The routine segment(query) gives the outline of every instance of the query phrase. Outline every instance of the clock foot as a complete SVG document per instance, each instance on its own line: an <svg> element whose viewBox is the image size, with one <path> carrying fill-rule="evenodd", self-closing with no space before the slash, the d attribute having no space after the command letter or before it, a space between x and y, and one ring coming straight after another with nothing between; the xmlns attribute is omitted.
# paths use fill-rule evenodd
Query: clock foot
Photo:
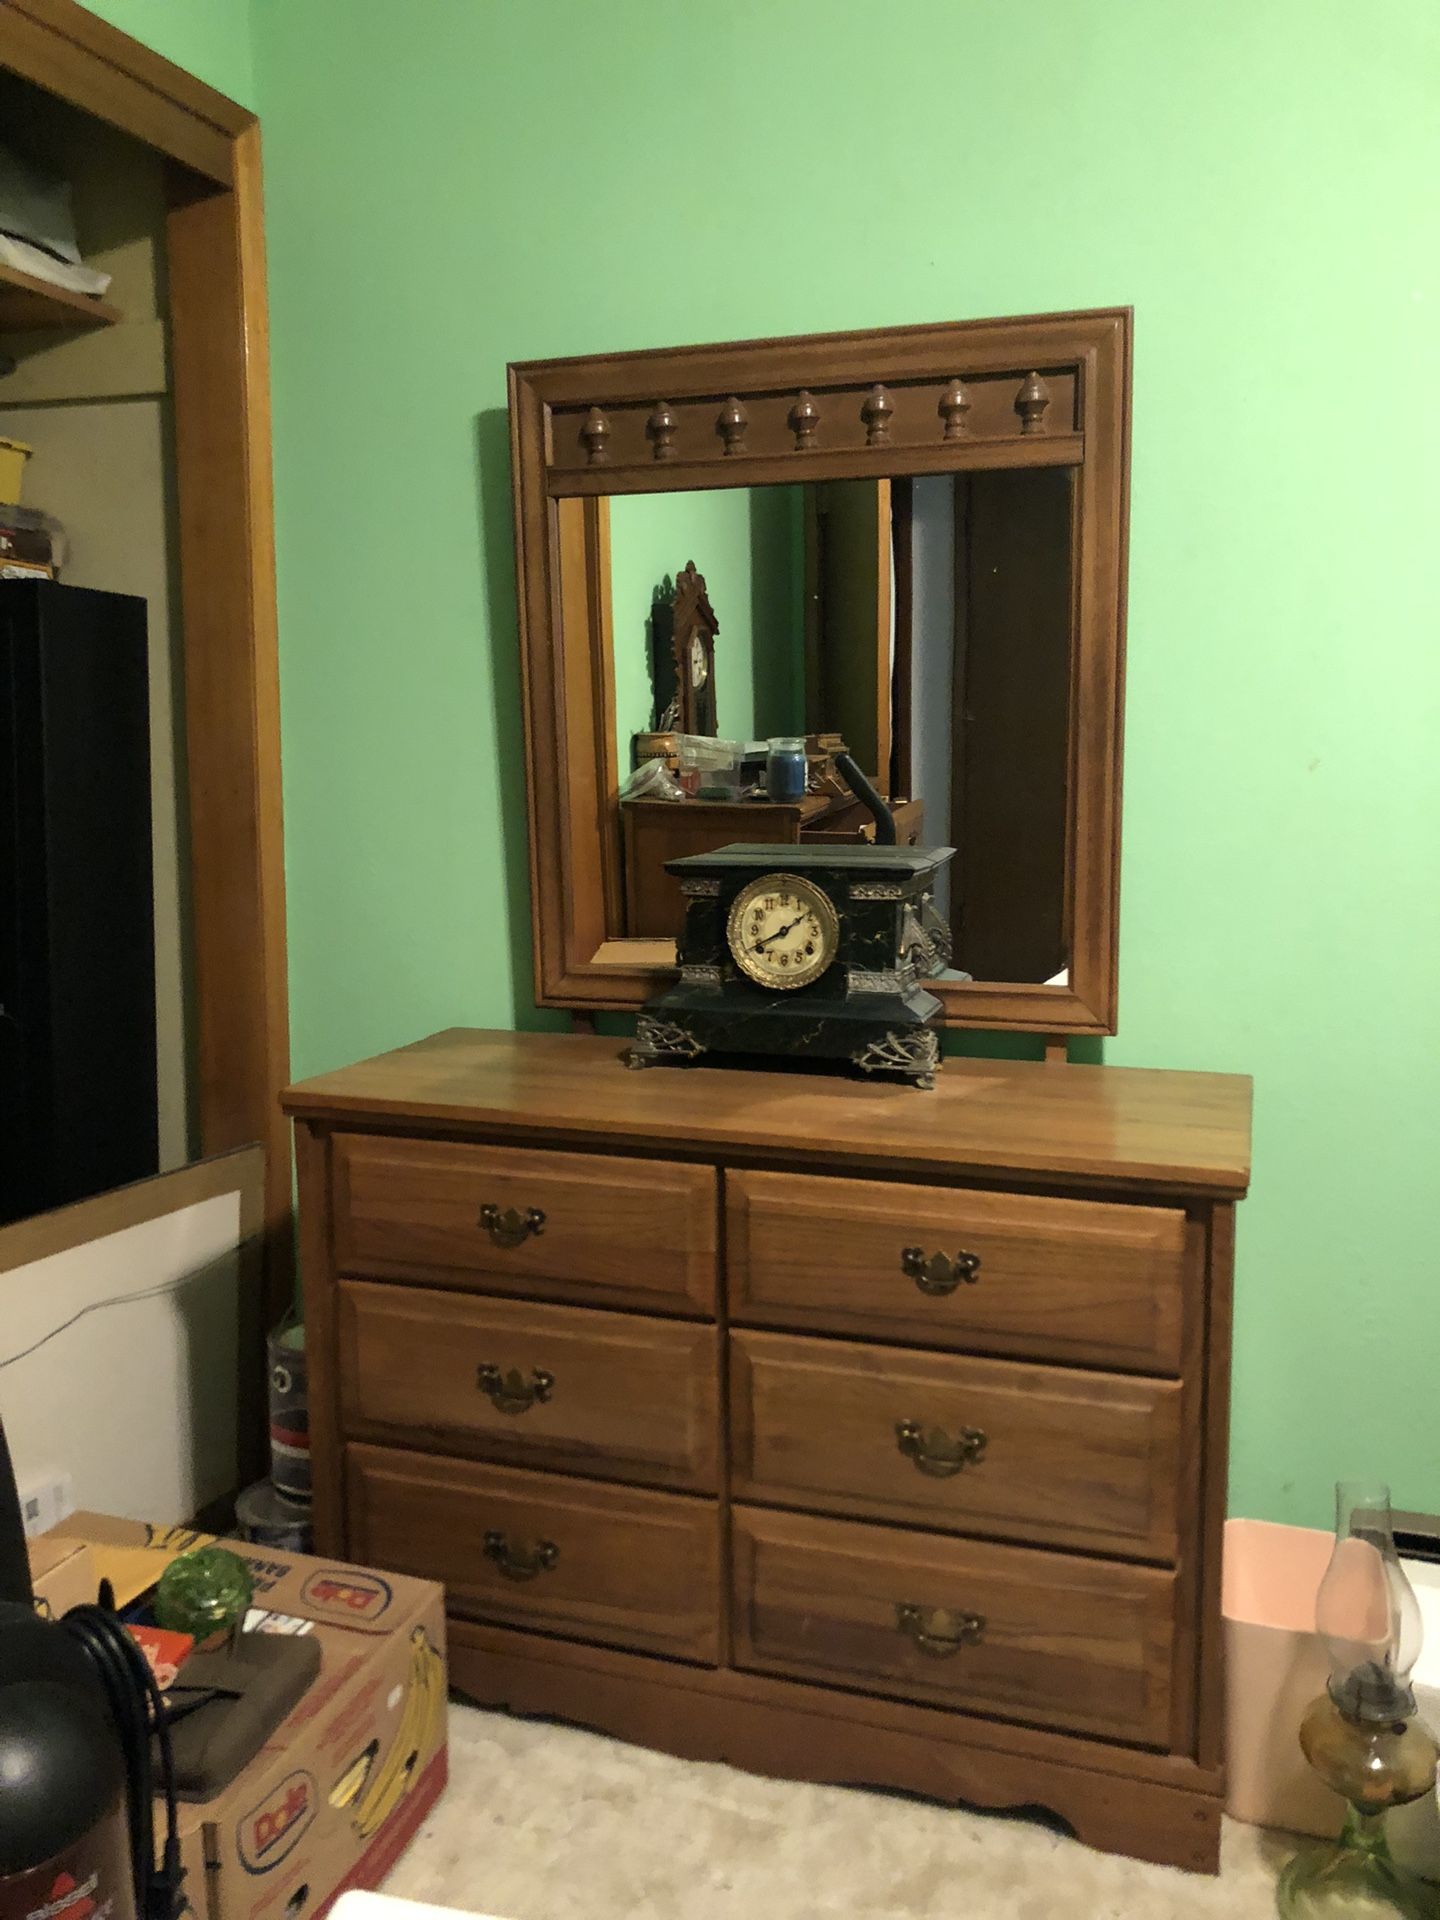
<svg viewBox="0 0 1440 1920"><path fill-rule="evenodd" d="M939 1036L929 1028L915 1027L891 1030L869 1042L852 1056L853 1063L866 1075L878 1072L902 1075L922 1089L933 1089L940 1060Z"/></svg>
<svg viewBox="0 0 1440 1920"><path fill-rule="evenodd" d="M637 1020L635 1041L623 1056L625 1065L632 1070L641 1070L655 1065L680 1064L692 1060L705 1051L704 1044L682 1024L642 1014Z"/></svg>

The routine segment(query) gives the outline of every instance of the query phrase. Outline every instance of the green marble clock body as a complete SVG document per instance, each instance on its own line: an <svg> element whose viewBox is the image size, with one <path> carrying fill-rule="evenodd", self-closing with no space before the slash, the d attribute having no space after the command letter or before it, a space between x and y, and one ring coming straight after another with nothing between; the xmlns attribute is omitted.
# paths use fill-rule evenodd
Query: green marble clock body
<svg viewBox="0 0 1440 1920"><path fill-rule="evenodd" d="M679 981L644 1007L626 1063L634 1067L686 1063L708 1056L779 1057L849 1063L863 1074L897 1075L923 1087L933 1086L940 1055L934 1023L943 1004L921 984L949 967L950 929L932 902L934 884L953 849L874 846L739 844L666 862L686 898L685 922L678 946Z"/></svg>

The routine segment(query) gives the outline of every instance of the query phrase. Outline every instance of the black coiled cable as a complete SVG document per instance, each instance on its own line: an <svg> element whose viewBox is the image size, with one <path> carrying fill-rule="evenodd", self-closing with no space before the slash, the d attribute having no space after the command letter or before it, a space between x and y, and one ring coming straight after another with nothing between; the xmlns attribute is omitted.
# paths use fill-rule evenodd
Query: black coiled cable
<svg viewBox="0 0 1440 1920"><path fill-rule="evenodd" d="M66 1613L61 1624L82 1648L96 1671L121 1743L127 1779L128 1818L136 1912L140 1920L175 1920L180 1910L181 1870L174 1765L166 1704L145 1655L118 1616L100 1605L81 1605ZM161 1784L166 1810L166 1834L161 1864L156 1863L154 1825L155 1788L152 1735L159 1747Z"/></svg>

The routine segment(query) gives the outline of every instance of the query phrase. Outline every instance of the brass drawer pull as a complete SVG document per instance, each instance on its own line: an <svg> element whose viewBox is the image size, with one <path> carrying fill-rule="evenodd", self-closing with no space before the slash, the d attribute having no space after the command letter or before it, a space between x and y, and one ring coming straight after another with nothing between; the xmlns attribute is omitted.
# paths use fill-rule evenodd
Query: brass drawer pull
<svg viewBox="0 0 1440 1920"><path fill-rule="evenodd" d="M523 1213L512 1207L502 1212L495 1204L487 1203L480 1208L479 1222L495 1245L507 1249L519 1247L530 1236L543 1233L546 1217L542 1209L530 1208Z"/></svg>
<svg viewBox="0 0 1440 1920"><path fill-rule="evenodd" d="M902 1250L901 1265L903 1272L915 1280L918 1289L930 1297L950 1295L961 1284L974 1284L978 1279L981 1262L979 1254L959 1250L952 1259L940 1251L927 1256L921 1248L912 1246Z"/></svg>
<svg viewBox="0 0 1440 1920"><path fill-rule="evenodd" d="M528 1581L556 1567L559 1557L559 1548L553 1541L541 1539L531 1553L511 1548L506 1533L499 1530L489 1530L484 1534L483 1549L486 1558L493 1562L504 1577L516 1582Z"/></svg>
<svg viewBox="0 0 1440 1920"><path fill-rule="evenodd" d="M964 1646L977 1644L982 1638L986 1623L984 1615L966 1612L955 1613L945 1609L926 1609L915 1603L896 1603L896 1625L921 1652L936 1658L949 1658L960 1652Z"/></svg>
<svg viewBox="0 0 1440 1920"><path fill-rule="evenodd" d="M899 1452L914 1463L917 1470L932 1477L949 1478L959 1473L968 1465L978 1465L983 1461L989 1438L981 1429L961 1427L953 1442L939 1429L924 1430L921 1422L914 1420L899 1421L895 1428Z"/></svg>
<svg viewBox="0 0 1440 1920"><path fill-rule="evenodd" d="M555 1383L554 1375L541 1368L532 1369L528 1384L517 1368L512 1368L505 1374L497 1364L485 1363L477 1368L477 1385L491 1400L498 1412L518 1417L536 1405L549 1403Z"/></svg>

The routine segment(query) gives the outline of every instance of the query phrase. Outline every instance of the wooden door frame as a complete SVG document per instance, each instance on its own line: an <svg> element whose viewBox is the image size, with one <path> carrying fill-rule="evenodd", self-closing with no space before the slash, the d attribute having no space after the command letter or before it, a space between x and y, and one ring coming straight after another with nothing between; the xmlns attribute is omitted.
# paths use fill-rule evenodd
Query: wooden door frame
<svg viewBox="0 0 1440 1920"><path fill-rule="evenodd" d="M200 1151L207 1156L257 1142L265 1147L266 1312L274 1319L289 1302L293 1284L291 1156L278 1096L289 1079L289 1054L267 311L259 127L256 116L70 0L0 0L0 67L159 151L169 161L170 201L166 228L187 744L196 1103Z"/></svg>

